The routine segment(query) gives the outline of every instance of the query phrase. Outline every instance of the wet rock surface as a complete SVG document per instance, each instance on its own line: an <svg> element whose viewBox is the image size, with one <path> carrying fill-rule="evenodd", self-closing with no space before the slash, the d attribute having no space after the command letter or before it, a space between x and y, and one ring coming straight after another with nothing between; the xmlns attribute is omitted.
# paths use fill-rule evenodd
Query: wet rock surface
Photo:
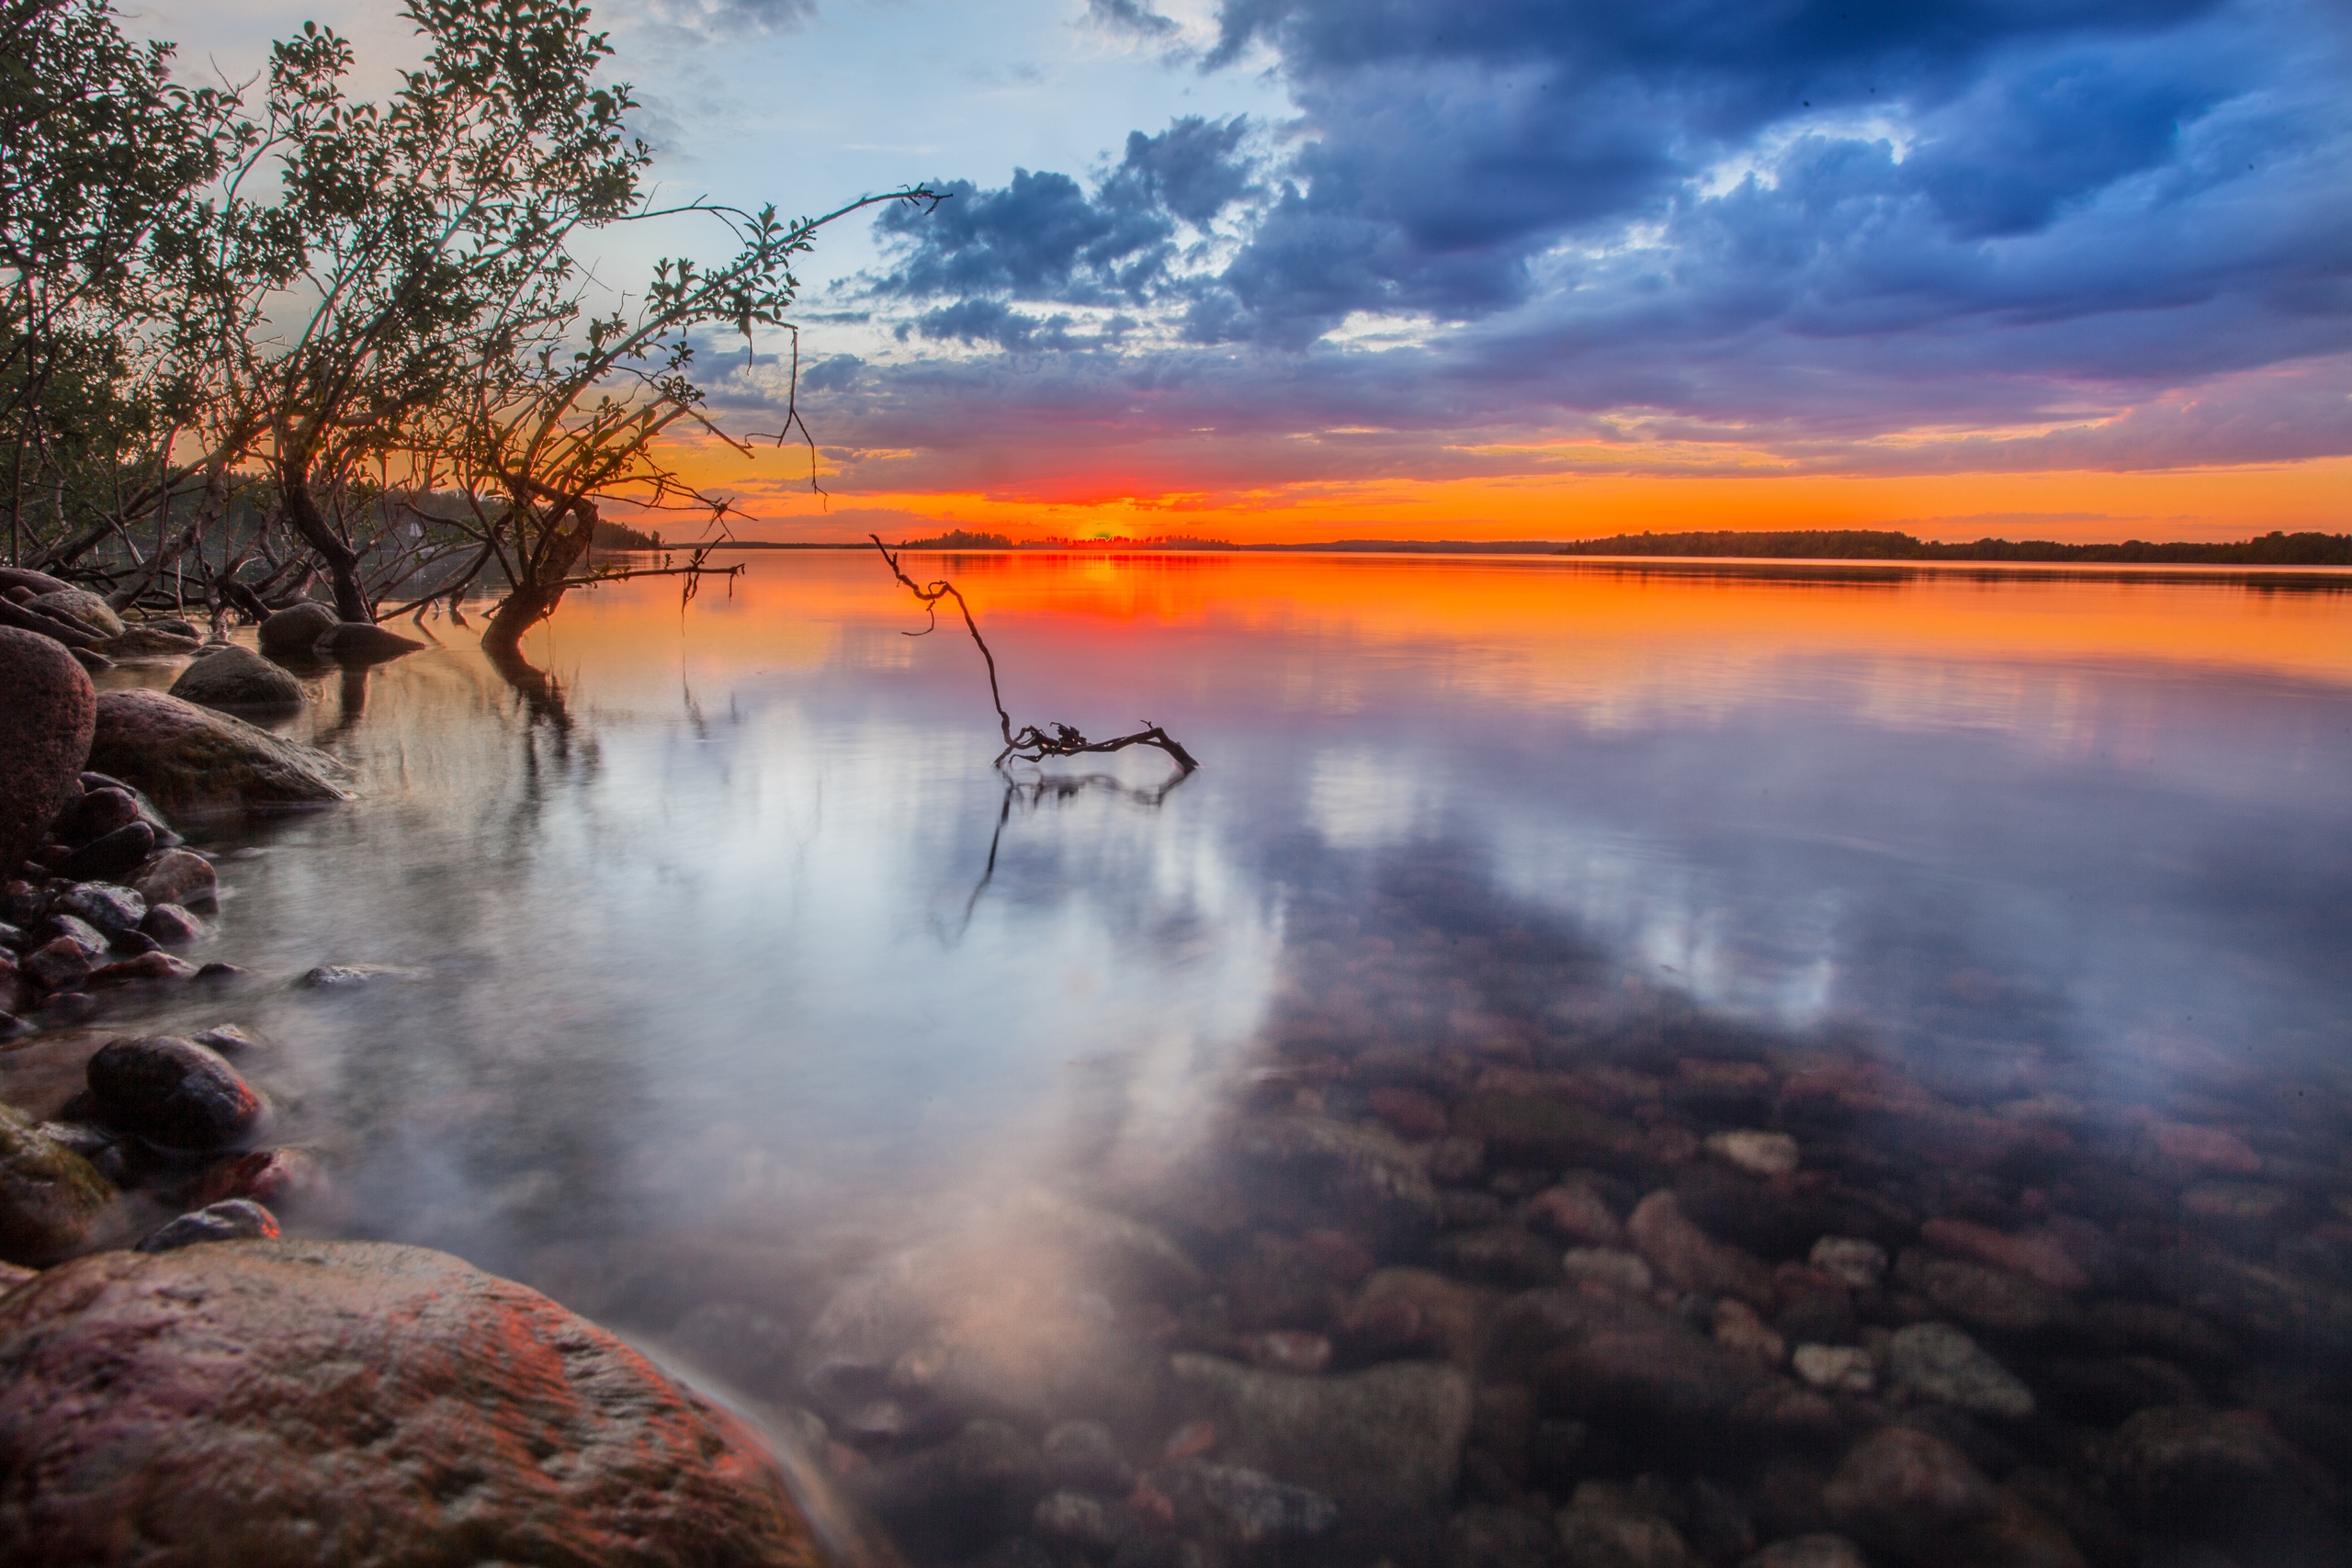
<svg viewBox="0 0 2352 1568"><path fill-rule="evenodd" d="M308 601L274 613L261 622L256 635L263 653L280 658L307 658L321 637L340 623L332 605Z"/></svg>
<svg viewBox="0 0 2352 1568"><path fill-rule="evenodd" d="M31 602L32 608L75 623L103 637L119 637L127 629L119 616L100 595L83 589L68 586L37 595Z"/></svg>
<svg viewBox="0 0 2352 1568"><path fill-rule="evenodd" d="M166 811L212 807L322 805L347 799L342 782L348 771L323 752L282 739L236 718L155 691L109 691L97 700L89 765L134 784Z"/></svg>
<svg viewBox="0 0 2352 1568"><path fill-rule="evenodd" d="M0 1259L15 1265L43 1264L76 1250L88 1237L115 1198L114 1188L80 1154L11 1106L0 1103Z"/></svg>
<svg viewBox="0 0 2352 1568"><path fill-rule="evenodd" d="M223 1057L186 1039L173 1037L123 1038L109 1042L89 1059L87 1076L92 1108L99 1121L176 1150L211 1150L239 1143L259 1131L267 1112L262 1100Z"/></svg>
<svg viewBox="0 0 2352 1568"><path fill-rule="evenodd" d="M188 702L214 707L292 707L305 701L300 682L282 667L237 644L221 644L201 652L175 681L168 694Z"/></svg>
<svg viewBox="0 0 2352 1568"><path fill-rule="evenodd" d="M175 1218L141 1240L135 1250L144 1253L164 1252L198 1244L236 1240L265 1240L277 1238L280 1233L277 1217L262 1205L248 1199L227 1199Z"/></svg>
<svg viewBox="0 0 2352 1568"><path fill-rule="evenodd" d="M96 697L87 675L61 645L35 633L0 626L0 875L16 875L17 866L40 843L51 821L79 796L78 778L95 730Z"/></svg>
<svg viewBox="0 0 2352 1568"><path fill-rule="evenodd" d="M0 1299L0 1471L15 1479L0 1496L0 1560L104 1563L231 1562L265 1568L328 1562L566 1562L665 1565L814 1563L814 1547L763 1448L736 1422L679 1390L628 1347L538 1294L434 1252L377 1244L237 1241L152 1254L108 1252L62 1265Z"/></svg>

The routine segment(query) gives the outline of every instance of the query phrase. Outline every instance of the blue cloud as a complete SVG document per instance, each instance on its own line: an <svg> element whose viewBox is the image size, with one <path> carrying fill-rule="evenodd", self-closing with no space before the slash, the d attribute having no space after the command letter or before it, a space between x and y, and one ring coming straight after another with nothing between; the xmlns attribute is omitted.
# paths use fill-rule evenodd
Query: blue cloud
<svg viewBox="0 0 2352 1568"><path fill-rule="evenodd" d="M1668 0L1639 6L1521 0L1225 0L1210 65L1263 59L1288 87L1299 117L1272 140L1238 121L1188 120L1127 140L1121 162L1091 184L1041 173L884 223L898 259L875 292L903 300L910 333L1069 360L1066 388L1032 366L1019 397L1057 417L1128 377L1168 418L1221 423L1186 388L1235 399L1251 433L1371 427L1405 433L1497 429L1768 445L1792 462L1941 462L1869 445L1900 430L2045 428L1962 445L1992 467L1989 446L2145 464L2172 450L2205 462L2352 450L2340 390L2352 370L2352 17L2332 0ZM888 400L876 381L867 407L922 423L914 402L962 383L910 369ZM1125 310L1158 330L1110 334L1010 303ZM1408 323L1408 340L1388 348L1342 347L1330 333L1366 316Z"/></svg>
<svg viewBox="0 0 2352 1568"><path fill-rule="evenodd" d="M949 198L933 210L900 206L878 219L876 229L895 250L896 267L872 283L876 293L916 299L949 296L1056 300L1078 306L1143 300L1164 288L1178 250L1179 222L1203 228L1251 189L1251 174L1239 150L1250 127L1241 117L1217 122L1190 116L1157 134L1129 133L1123 160L1091 193L1068 175L1017 170L1008 186L982 191L965 180L944 185Z"/></svg>

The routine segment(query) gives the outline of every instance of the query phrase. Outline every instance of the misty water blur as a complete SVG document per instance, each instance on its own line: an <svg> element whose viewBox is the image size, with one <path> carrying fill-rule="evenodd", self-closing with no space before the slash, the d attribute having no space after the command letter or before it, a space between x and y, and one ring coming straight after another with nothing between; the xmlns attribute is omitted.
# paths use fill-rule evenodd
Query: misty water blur
<svg viewBox="0 0 2352 1568"><path fill-rule="evenodd" d="M1096 734L1162 723L1204 763L1175 789L1158 752L1003 776L978 657L953 626L936 633L870 555L747 552L749 572L685 604L667 579L578 592L526 649L555 689L528 702L443 620L444 646L357 675L322 675L299 725L356 768L361 799L337 811L212 829L225 890L220 936L204 951L262 977L232 998L159 1004L151 1021L186 1031L234 1021L263 1038L284 1138L320 1150L341 1196L295 1226L437 1246L656 1337L716 1303L847 1345L904 1303L843 1288L892 1270L933 1315L937 1353L982 1355L999 1388L1116 1384L1118 1292L1094 1279L1120 1198L1179 1168L1273 1041L1373 1030L1434 1050L1577 1017L1676 1007L1729 1030L1838 1042L1948 1082L2033 1066L2035 1087L2118 1105L2161 1104L2180 1071L2342 1072L2351 1057L2352 600L2337 579L2274 585L2135 575L1671 570L1559 561L984 556L910 558L916 575L953 574L983 620L1016 722L1069 720ZM1426 993L1367 1017L1331 913L1383 908L1416 953ZM1535 968L1447 966L1446 934L1549 955ZM285 984L316 964L386 965L366 987L309 991Z"/></svg>

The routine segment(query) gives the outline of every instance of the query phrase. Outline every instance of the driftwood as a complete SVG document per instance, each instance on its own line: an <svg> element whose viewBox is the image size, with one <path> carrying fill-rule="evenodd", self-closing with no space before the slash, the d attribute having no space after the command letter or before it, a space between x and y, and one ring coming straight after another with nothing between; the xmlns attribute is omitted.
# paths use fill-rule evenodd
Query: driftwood
<svg viewBox="0 0 2352 1568"><path fill-rule="evenodd" d="M1001 768L1009 761L1042 761L1046 759L1115 752L1135 746L1154 746L1168 754L1180 769L1180 776L1188 775L1199 766L1197 761L1162 728L1146 719L1141 730L1103 740L1090 740L1072 726L1049 721L1043 728L1034 723L1016 729L1002 701L995 660L965 599L950 581L943 579L921 585L901 569L899 558L876 536L868 535L895 577L926 607L932 621L922 631L901 634L911 637L924 636L936 629L938 602L952 598L986 664L992 701L999 718L1004 746L994 761Z"/></svg>

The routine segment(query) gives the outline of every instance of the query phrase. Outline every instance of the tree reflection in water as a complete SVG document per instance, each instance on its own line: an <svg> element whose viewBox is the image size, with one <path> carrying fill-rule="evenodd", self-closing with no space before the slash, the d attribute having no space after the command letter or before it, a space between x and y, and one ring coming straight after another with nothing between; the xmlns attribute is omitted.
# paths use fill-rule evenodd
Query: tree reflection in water
<svg viewBox="0 0 2352 1568"><path fill-rule="evenodd" d="M941 928L943 943L953 948L966 936L978 904L995 878L1003 836L1017 805L1025 817L1049 804L1058 808L1091 794L1116 797L1148 810L1157 810L1172 793L1194 774L1195 768L1182 765L1156 786L1141 787L1102 773L1076 775L1045 773L1028 780L1007 776L999 815L992 831L983 872L967 898L953 934Z"/></svg>

